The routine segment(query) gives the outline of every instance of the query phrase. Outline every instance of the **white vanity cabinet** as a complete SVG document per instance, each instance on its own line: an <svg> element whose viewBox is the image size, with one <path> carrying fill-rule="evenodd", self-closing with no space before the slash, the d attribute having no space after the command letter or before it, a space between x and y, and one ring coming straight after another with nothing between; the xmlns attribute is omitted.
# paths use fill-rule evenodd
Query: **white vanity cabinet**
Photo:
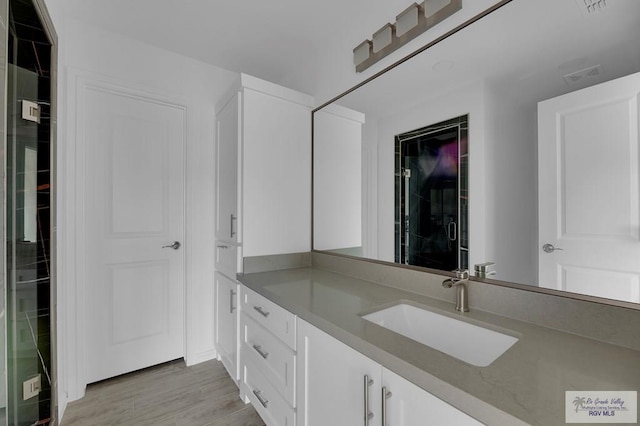
<svg viewBox="0 0 640 426"><path fill-rule="evenodd" d="M381 399L380 381L382 369L380 365L308 323L298 319L297 345L298 351L297 378L298 426L359 426L364 425L381 426L379 410ZM368 410L374 416L365 424L365 393L368 394ZM372 381L365 386L365 377Z"/></svg>
<svg viewBox="0 0 640 426"><path fill-rule="evenodd" d="M238 80L216 107L216 176L215 265L216 269L215 288L215 344L219 357L235 379L240 380L238 340L239 328L237 273L242 272L242 257L306 252L310 251L311 202L311 113L313 98L309 96L241 73ZM290 339L295 343L295 333Z"/></svg>
<svg viewBox="0 0 640 426"><path fill-rule="evenodd" d="M268 426L294 426L296 421L296 316L258 294L242 286L241 291L240 339L240 361L241 369L240 394L243 399L250 402Z"/></svg>
<svg viewBox="0 0 640 426"><path fill-rule="evenodd" d="M381 395L385 395L385 414L388 426L405 426L426 424L435 425L476 426L483 424L427 392L398 375L383 367L381 381L383 388Z"/></svg>
<svg viewBox="0 0 640 426"><path fill-rule="evenodd" d="M240 374L238 359L238 306L237 302L238 298L239 285L237 281L229 278L217 270L214 275L215 283L215 341L218 357L221 361L234 381L238 384Z"/></svg>
<svg viewBox="0 0 640 426"><path fill-rule="evenodd" d="M343 426L410 426L427 424L432 425L482 425L479 422L392 372L308 323L298 319L298 335L297 339L298 353L297 371L298 375L297 393L298 409L298 426L322 426L326 425ZM383 388L387 397L383 399Z"/></svg>

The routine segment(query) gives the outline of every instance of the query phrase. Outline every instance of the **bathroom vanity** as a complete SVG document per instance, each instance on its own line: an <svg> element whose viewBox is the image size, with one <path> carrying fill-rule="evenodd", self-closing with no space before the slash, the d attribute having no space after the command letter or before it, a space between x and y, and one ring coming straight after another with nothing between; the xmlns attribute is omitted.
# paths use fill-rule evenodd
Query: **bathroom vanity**
<svg viewBox="0 0 640 426"><path fill-rule="evenodd" d="M428 275L422 278L423 293L408 291L416 277L404 276L390 286L324 269L331 265L346 261L329 255L314 254L315 266L267 272L247 273L240 277L242 298L241 317L246 319L241 332L241 396L252 403L268 424L279 425L414 425L428 420L439 424L542 425L565 424L565 390L637 390L640 383L640 351L545 326L484 311L482 306L489 284L470 282L470 313L455 312L452 292L442 292L441 282L446 276ZM475 366L367 320L363 316L399 304L406 304L516 338L516 342L487 366ZM571 301L555 300L539 308L549 314L555 309L576 310ZM352 275L364 270L362 261L352 260ZM506 294L501 303L506 303L520 296ZM413 324L418 329L429 324ZM478 341L478 352L484 343Z"/></svg>

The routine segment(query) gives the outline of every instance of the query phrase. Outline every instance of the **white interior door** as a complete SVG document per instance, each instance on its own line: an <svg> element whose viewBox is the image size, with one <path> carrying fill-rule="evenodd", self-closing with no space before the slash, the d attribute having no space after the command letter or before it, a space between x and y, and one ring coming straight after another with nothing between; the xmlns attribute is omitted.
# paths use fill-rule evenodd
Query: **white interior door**
<svg viewBox="0 0 640 426"><path fill-rule="evenodd" d="M85 316L87 326L86 347L87 383L93 382L184 356L184 249L165 247L176 241L182 243L184 235L184 180L185 112L182 108L149 99L111 91L87 87L85 97L84 142L86 146L85 194L86 300Z"/></svg>
<svg viewBox="0 0 640 426"><path fill-rule="evenodd" d="M541 286L585 294L640 303L640 233L638 148L640 80L640 73L625 77L542 102L538 105L539 135L539 275Z"/></svg>

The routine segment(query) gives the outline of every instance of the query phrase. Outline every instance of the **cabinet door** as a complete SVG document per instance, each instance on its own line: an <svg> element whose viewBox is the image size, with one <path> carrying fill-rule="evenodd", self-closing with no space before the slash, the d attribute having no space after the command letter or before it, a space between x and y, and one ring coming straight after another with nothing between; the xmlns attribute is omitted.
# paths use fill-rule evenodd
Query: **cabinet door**
<svg viewBox="0 0 640 426"><path fill-rule="evenodd" d="M455 408L387 369L382 368L382 381L385 391L390 394L386 399L386 419L389 426L439 425L474 426L483 424Z"/></svg>
<svg viewBox="0 0 640 426"><path fill-rule="evenodd" d="M240 127L240 112L241 94L232 98L218 114L216 118L216 226L216 239L233 242L240 242L239 232L238 189L239 164L238 160Z"/></svg>
<svg viewBox="0 0 640 426"><path fill-rule="evenodd" d="M310 251L311 207L311 113L310 108L288 100L245 88L243 95L243 213L244 257L289 253Z"/></svg>
<svg viewBox="0 0 640 426"><path fill-rule="evenodd" d="M359 426L364 425L381 426L380 406L381 400L381 369L380 365L316 328L298 318L298 346L297 368L298 384L297 388L298 426ZM368 387L368 411L376 414L365 424L365 375L374 382Z"/></svg>
<svg viewBox="0 0 640 426"><path fill-rule="evenodd" d="M237 336L238 330L237 326L238 314L237 306L238 296L237 297L238 286L236 282L228 278L219 272L215 272L215 345L220 359L233 379L238 383L239 377L237 342Z"/></svg>

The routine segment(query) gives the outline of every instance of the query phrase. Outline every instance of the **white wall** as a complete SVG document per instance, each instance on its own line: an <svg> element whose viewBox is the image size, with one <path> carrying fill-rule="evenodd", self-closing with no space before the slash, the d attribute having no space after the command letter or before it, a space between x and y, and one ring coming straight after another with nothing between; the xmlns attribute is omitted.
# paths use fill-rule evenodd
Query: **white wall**
<svg viewBox="0 0 640 426"><path fill-rule="evenodd" d="M463 86L452 92L437 96L403 111L395 111L393 115L376 120L372 116L367 117L364 134L376 139L378 150L377 210L378 214L377 238L378 248L377 259L394 262L394 207L395 135L468 114L469 118L469 192L470 265L491 261L496 262L497 279L532 284L537 283L537 253L536 131L536 113L520 107L506 95L482 82L477 82ZM365 192L369 191L369 182L365 181Z"/></svg>
<svg viewBox="0 0 640 426"><path fill-rule="evenodd" d="M238 76L234 73L202 63L70 20L65 20L59 16L55 25L63 30L60 35L61 50L59 83L58 176L59 183L58 204L59 213L58 234L59 277L58 281L59 313L58 323L59 343L58 348L60 415L67 403L84 395L84 354L83 299L84 295L83 266L77 259L80 255L83 202L81 193L77 191L76 182L83 179L84 168L89 167L76 154L82 151L82 137L76 134L75 110L79 105L76 96L78 85L88 82L105 83L171 100L187 107L186 214L186 345L185 352L187 363L191 364L215 357L213 334L213 312L214 204L214 104Z"/></svg>
<svg viewBox="0 0 640 426"><path fill-rule="evenodd" d="M361 73L356 73L353 61L353 49L366 39L370 39L375 32L388 22L395 22L395 17L410 5L410 0L372 0L369 7L362 10L358 19L353 20L348 28L327 29L327 37L323 46L319 47L313 46L316 51L315 60L301 65L282 78L278 83L314 96L318 105L322 104L399 60L498 2L498 0L463 0L462 9L447 19L429 30Z"/></svg>

